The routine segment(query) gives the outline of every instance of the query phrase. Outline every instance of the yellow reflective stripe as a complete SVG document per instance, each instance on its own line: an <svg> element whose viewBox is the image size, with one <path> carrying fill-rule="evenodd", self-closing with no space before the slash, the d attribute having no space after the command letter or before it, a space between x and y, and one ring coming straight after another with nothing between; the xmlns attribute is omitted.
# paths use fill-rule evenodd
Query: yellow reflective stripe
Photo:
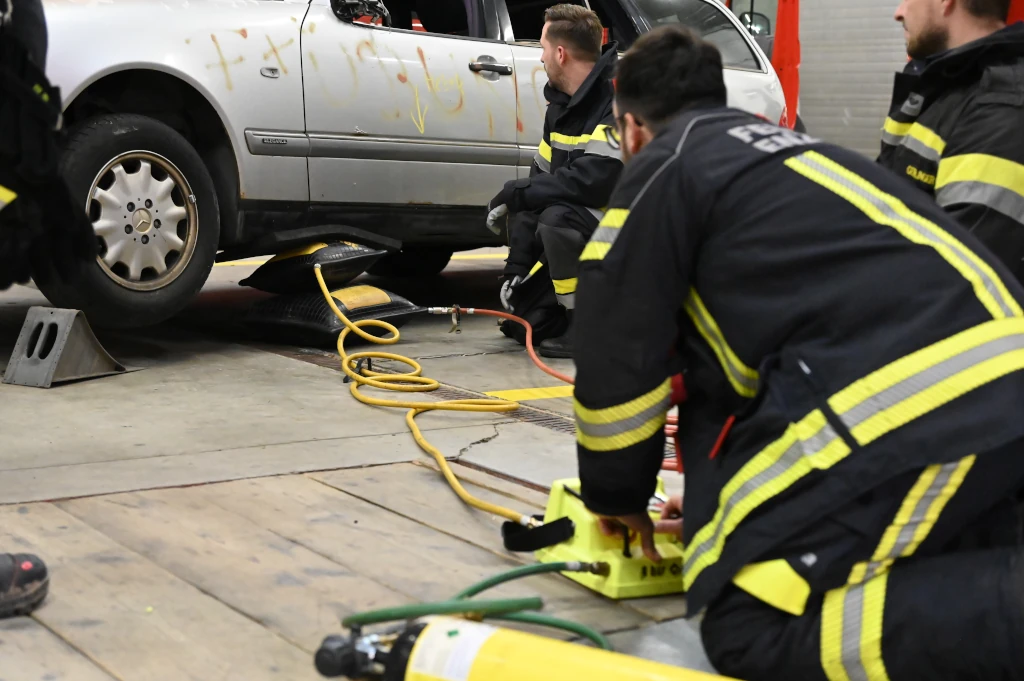
<svg viewBox="0 0 1024 681"><path fill-rule="evenodd" d="M1024 165L1002 158L985 154L964 154L943 159L940 164L936 182L936 189L955 182L981 182L1002 187L1024 196Z"/></svg>
<svg viewBox="0 0 1024 681"><path fill-rule="evenodd" d="M847 200L878 224L892 227L910 241L932 247L971 283L979 300L994 317L1020 316L1024 313L998 276L982 259L940 227L912 211L898 199L882 191L864 179L817 152L807 152L784 162L789 168Z"/></svg>
<svg viewBox="0 0 1024 681"><path fill-rule="evenodd" d="M864 584L844 587L827 592L823 604L821 630L821 659L824 672L829 681L890 681L882 658L881 649L884 608L888 574L884 573Z"/></svg>
<svg viewBox="0 0 1024 681"><path fill-rule="evenodd" d="M729 345L716 322L707 309L696 290L691 289L690 294L685 302L684 307L697 329L712 349L719 360L731 385L739 395L750 398L756 395L759 378L758 373L741 361Z"/></svg>
<svg viewBox="0 0 1024 681"><path fill-rule="evenodd" d="M552 280L556 294L561 295L575 293L577 286L578 278Z"/></svg>
<svg viewBox="0 0 1024 681"><path fill-rule="evenodd" d="M591 135L571 136L555 132L549 134L552 147L568 151L574 151L577 147L582 148L591 140Z"/></svg>
<svg viewBox="0 0 1024 681"><path fill-rule="evenodd" d="M577 429L577 441L590 451L611 451L625 448L647 440L664 427L671 404L671 379L667 379L661 385L646 394L620 405L596 410L585 408L574 397L574 407Z"/></svg>
<svg viewBox="0 0 1024 681"><path fill-rule="evenodd" d="M550 162L552 158L552 151L551 147L547 142L542 140L538 148L538 152L541 157L542 158L547 161Z"/></svg>
<svg viewBox="0 0 1024 681"><path fill-rule="evenodd" d="M721 490L717 510L712 520L699 530L684 551L684 587L688 589L704 569L716 562L720 556L727 538L746 517L764 503L781 493L814 470L829 468L845 458L851 450L828 423L821 410L814 410L799 422L790 425L782 436L749 460Z"/></svg>
<svg viewBox="0 0 1024 681"><path fill-rule="evenodd" d="M597 260L603 260L609 251L617 236L619 231L623 226L628 218L630 212L628 209L614 208L606 211L597 228L581 254L580 261Z"/></svg>
<svg viewBox="0 0 1024 681"><path fill-rule="evenodd" d="M958 461L944 464L936 464L926 467L904 499L892 522L887 528L870 561L863 561L855 565L848 580L849 584L857 584L887 571L898 558L904 558L912 555L929 534L948 502L959 489L976 459L976 455L970 455Z"/></svg>
<svg viewBox="0 0 1024 681"><path fill-rule="evenodd" d="M967 154L943 159L939 165L936 182L936 202L943 207L964 204L977 204L987 207L1024 224L1024 165L1005 159L985 154Z"/></svg>
<svg viewBox="0 0 1024 681"><path fill-rule="evenodd" d="M866 444L951 400L1004 375L1024 369L1024 320L1015 318L986 323L896 361L873 374L874 381L863 379L829 399L830 405L860 444ZM846 457L850 450L818 409L796 424L791 424L784 434L747 462L721 490L715 516L694 537L684 551L684 587L688 589L704 569L718 561L728 535L754 510L787 489L814 469L827 469ZM846 406L846 410L836 410L837 403ZM849 390L857 399L844 395ZM908 367L917 370L909 374Z"/></svg>
<svg viewBox="0 0 1024 681"><path fill-rule="evenodd" d="M590 241L585 247L580 257L580 261L597 260L603 260L611 248L612 243Z"/></svg>
<svg viewBox="0 0 1024 681"><path fill-rule="evenodd" d="M1024 332L1024 318L988 321L897 360L859 380L829 398L828 402L859 443L864 445L897 427L983 384L1019 369L1024 361L1024 350L1020 349Z"/></svg>
<svg viewBox="0 0 1024 681"><path fill-rule="evenodd" d="M808 582L785 560L779 559L745 566L733 579L734 584L759 600L787 613L798 616L804 613L811 590Z"/></svg>
<svg viewBox="0 0 1024 681"><path fill-rule="evenodd" d="M615 208L607 211L604 217L599 224L599 227L621 228L625 223L630 213L629 209Z"/></svg>
<svg viewBox="0 0 1024 681"><path fill-rule="evenodd" d="M17 193L0 184L0 208L1 208L13 202L17 197Z"/></svg>
<svg viewBox="0 0 1024 681"><path fill-rule="evenodd" d="M599 124L594 130L589 137L589 141L608 142L607 130L611 127L605 124Z"/></svg>
<svg viewBox="0 0 1024 681"><path fill-rule="evenodd" d="M882 140L888 144L895 146L904 146L927 159L937 163L946 147L946 142L936 132L917 122L899 123L888 117L883 126Z"/></svg>

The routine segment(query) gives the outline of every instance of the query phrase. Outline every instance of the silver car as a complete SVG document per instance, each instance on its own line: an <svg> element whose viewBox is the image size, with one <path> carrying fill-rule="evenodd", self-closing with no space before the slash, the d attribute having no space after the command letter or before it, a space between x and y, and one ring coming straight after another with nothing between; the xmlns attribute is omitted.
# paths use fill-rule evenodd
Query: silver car
<svg viewBox="0 0 1024 681"><path fill-rule="evenodd" d="M343 239L392 250L372 271L423 277L441 272L454 251L504 244L483 226L486 204L505 181L526 175L540 139L545 108L539 39L545 8L556 3L542 0L385 0L397 22L389 28L367 16L350 20L324 0L45 0L51 45L46 72L63 93L66 138L65 177L90 214L100 245L100 257L78 286L49 285L43 291L54 305L84 309L94 323L108 327L156 324L180 311L204 284L215 262L274 253L315 241ZM785 114L784 94L768 59L736 17L715 0L588 0L622 50L651 27L675 21L690 25L719 47L725 60L729 103L778 122Z"/></svg>

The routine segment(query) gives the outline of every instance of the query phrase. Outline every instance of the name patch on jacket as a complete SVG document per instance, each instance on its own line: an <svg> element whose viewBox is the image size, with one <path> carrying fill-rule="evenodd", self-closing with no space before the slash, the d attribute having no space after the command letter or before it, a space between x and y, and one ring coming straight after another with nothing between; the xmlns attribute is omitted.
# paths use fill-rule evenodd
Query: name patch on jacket
<svg viewBox="0 0 1024 681"><path fill-rule="evenodd" d="M789 148L819 143L821 140L806 134L768 124L755 123L732 128L727 131L729 135L744 142L765 153L774 153Z"/></svg>

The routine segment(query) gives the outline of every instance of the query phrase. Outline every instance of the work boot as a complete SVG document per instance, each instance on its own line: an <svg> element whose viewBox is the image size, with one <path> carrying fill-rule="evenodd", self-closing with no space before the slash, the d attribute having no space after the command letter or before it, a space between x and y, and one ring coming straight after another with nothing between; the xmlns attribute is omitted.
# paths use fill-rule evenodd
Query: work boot
<svg viewBox="0 0 1024 681"><path fill-rule="evenodd" d="M567 310L568 327L564 334L558 337L545 340L540 344L538 351L541 356L548 358L556 358L573 359L573 310Z"/></svg>
<svg viewBox="0 0 1024 681"><path fill-rule="evenodd" d="M0 554L0 619L29 614L44 600L48 592L49 580L48 570L43 562L37 556L29 554L9 554Z"/></svg>

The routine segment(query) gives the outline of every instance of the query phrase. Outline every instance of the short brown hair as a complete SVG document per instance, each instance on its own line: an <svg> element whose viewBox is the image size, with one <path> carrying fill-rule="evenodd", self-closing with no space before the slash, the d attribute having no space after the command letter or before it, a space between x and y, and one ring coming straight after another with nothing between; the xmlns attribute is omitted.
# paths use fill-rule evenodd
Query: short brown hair
<svg viewBox="0 0 1024 681"><path fill-rule="evenodd" d="M1010 10L1011 0L964 0L965 9L971 14L980 18L990 18L1006 22Z"/></svg>
<svg viewBox="0 0 1024 681"><path fill-rule="evenodd" d="M597 14L591 10L581 6L569 4L558 4L547 9L544 14L545 23L549 24L547 34L549 39L555 43L569 46L578 58L596 62L601 57L603 40L603 27Z"/></svg>

